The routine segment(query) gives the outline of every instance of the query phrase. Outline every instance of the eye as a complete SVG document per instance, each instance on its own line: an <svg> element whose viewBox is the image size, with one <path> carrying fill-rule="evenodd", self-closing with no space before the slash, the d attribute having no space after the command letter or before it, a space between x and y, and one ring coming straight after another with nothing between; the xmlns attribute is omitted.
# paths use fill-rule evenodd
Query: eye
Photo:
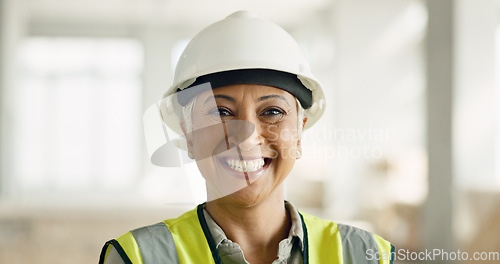
<svg viewBox="0 0 500 264"><path fill-rule="evenodd" d="M286 114L287 113L283 110L277 107L271 107L263 110L259 116L260 119L267 123L275 123L280 121Z"/></svg>
<svg viewBox="0 0 500 264"><path fill-rule="evenodd" d="M228 109L223 107L217 107L219 108L215 108L209 111L209 114L213 115L217 115L221 117L232 116L233 116L232 112Z"/></svg>
<svg viewBox="0 0 500 264"><path fill-rule="evenodd" d="M264 110L264 112L260 115L266 115L270 116L275 115L283 115L284 113L284 111L278 108L271 108Z"/></svg>

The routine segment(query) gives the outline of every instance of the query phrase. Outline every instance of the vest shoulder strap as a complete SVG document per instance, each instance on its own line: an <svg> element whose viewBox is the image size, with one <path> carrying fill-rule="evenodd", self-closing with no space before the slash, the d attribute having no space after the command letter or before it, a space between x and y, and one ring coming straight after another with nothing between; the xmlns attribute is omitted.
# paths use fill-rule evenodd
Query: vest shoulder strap
<svg viewBox="0 0 500 264"><path fill-rule="evenodd" d="M358 263L379 264L392 264L391 256L391 252L394 252L394 248L390 243L379 236L361 229L347 225L337 224L331 221L320 219L314 216L301 212L307 228L307 237L309 245L309 263L333 263L354 264Z"/></svg>
<svg viewBox="0 0 500 264"><path fill-rule="evenodd" d="M143 264L141 256L138 245L133 236L131 232L128 232L117 239L111 240L105 243L103 247L100 255L99 264L105 264L107 260L110 251L112 247L114 247L125 264Z"/></svg>
<svg viewBox="0 0 500 264"><path fill-rule="evenodd" d="M307 234L304 235L304 240L307 237L309 263L342 263L342 250L340 233L338 231L337 224L333 222L318 218L309 214L302 212L300 213L305 224Z"/></svg>
<svg viewBox="0 0 500 264"><path fill-rule="evenodd" d="M156 224L138 228L129 232L117 239L109 241L105 246L101 254L101 259L99 263L105 263L111 247L112 246L116 249L120 256L126 264L141 264L164 263L180 263L177 255L176 246L171 233L163 221Z"/></svg>
<svg viewBox="0 0 500 264"><path fill-rule="evenodd" d="M164 222L161 222L156 224L139 228L132 231L131 232L137 243L144 264L157 263L179 263L176 246L172 234Z"/></svg>
<svg viewBox="0 0 500 264"><path fill-rule="evenodd" d="M111 246L115 247L126 264L182 263L214 263L210 249L201 226L195 209L185 213L178 218L166 220L162 222L133 230L115 240L112 240L106 243L102 250L99 263L104 263L108 255Z"/></svg>
<svg viewBox="0 0 500 264"><path fill-rule="evenodd" d="M379 236L359 228L347 225L339 224L338 226L342 241L342 247L344 264L358 263L381 264L392 264L393 260L391 260L391 252L393 249L392 244Z"/></svg>
<svg viewBox="0 0 500 264"><path fill-rule="evenodd" d="M210 247L208 243L198 217L197 208L187 212L177 218L163 221L171 232L173 239L177 246L177 252L180 263L200 263L215 264Z"/></svg>
<svg viewBox="0 0 500 264"><path fill-rule="evenodd" d="M133 264L133 263L128 256L117 240L113 239L114 240L107 241L103 247L100 255L98 264L102 264L107 263L108 255L109 255L112 248L114 247L116 251L122 260L124 264Z"/></svg>

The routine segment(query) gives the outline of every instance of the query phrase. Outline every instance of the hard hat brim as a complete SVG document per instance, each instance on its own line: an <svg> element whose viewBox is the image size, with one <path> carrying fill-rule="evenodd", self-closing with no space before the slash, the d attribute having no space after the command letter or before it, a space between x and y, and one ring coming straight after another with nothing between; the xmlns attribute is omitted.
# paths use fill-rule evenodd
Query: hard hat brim
<svg viewBox="0 0 500 264"><path fill-rule="evenodd" d="M227 86L243 84L251 84L271 86L284 90L295 96L299 101L304 109L309 109L312 105L312 91L305 87L302 82L298 79L296 75L285 72L268 69L240 69L214 73L198 77L195 82L183 90L205 83L210 83L213 90L214 89ZM182 96L178 96L179 103L183 105L187 104L196 94L187 92ZM181 92L181 89L176 90Z"/></svg>

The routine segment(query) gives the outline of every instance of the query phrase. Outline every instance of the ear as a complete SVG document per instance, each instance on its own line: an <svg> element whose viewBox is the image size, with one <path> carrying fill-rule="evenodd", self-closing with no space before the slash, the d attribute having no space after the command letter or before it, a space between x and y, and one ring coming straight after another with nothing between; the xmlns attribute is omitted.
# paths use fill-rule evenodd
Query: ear
<svg viewBox="0 0 500 264"><path fill-rule="evenodd" d="M302 155L301 140L300 138L297 142L296 158L296 159L300 159Z"/></svg>
<svg viewBox="0 0 500 264"><path fill-rule="evenodd" d="M304 115L303 118L302 131L304 129L306 124L308 120L307 116Z"/></svg>
<svg viewBox="0 0 500 264"><path fill-rule="evenodd" d="M299 159L300 158L302 154L301 141L301 135L297 135L299 136L297 142L297 157L295 158ZM303 119L302 128L302 132L304 128L307 121L308 120L306 116L304 116Z"/></svg>
<svg viewBox="0 0 500 264"><path fill-rule="evenodd" d="M192 159L194 159L193 151L194 149L192 140L190 136L187 132L186 125L184 121L185 120L180 120L179 123L184 135L186 139L188 150L188 157Z"/></svg>

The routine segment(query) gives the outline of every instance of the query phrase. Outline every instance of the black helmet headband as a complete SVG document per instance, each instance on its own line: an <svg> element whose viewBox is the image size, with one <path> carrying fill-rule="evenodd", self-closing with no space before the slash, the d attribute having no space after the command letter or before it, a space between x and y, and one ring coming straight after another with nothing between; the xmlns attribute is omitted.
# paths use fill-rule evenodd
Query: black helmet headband
<svg viewBox="0 0 500 264"><path fill-rule="evenodd" d="M310 108L312 104L312 91L306 88L298 78L293 74L285 72L267 69L240 69L234 70L213 73L198 77L195 82L183 90L185 92L177 94L178 101L183 107L196 96L198 92L189 93L189 88L195 86L205 83L210 82L212 89L226 86L242 84L253 84L270 86L285 90L296 97L304 109Z"/></svg>

